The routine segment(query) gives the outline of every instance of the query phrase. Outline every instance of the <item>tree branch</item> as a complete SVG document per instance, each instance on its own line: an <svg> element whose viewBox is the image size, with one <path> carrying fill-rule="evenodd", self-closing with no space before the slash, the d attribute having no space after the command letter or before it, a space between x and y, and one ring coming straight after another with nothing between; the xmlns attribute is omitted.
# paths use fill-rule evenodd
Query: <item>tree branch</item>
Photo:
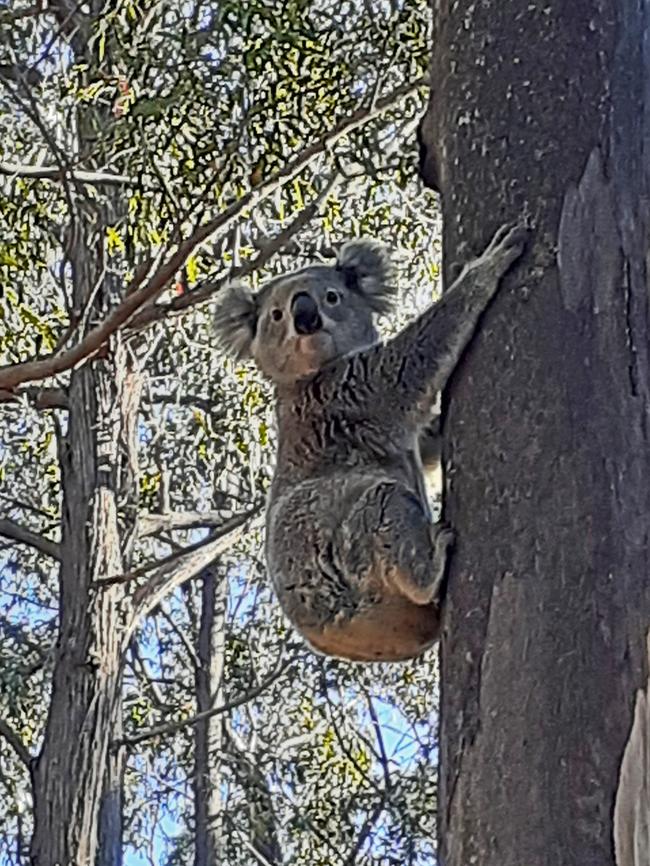
<svg viewBox="0 0 650 866"><path fill-rule="evenodd" d="M234 280L243 278L262 268L268 261L288 244L296 234L316 216L323 202L342 179L341 174L336 174L310 205L303 209L289 225L261 249L257 256L238 268L234 268L227 276L217 280L207 280L188 293L174 299L169 303L148 307L135 316L128 327L133 330L138 330L169 316L181 314L191 308L210 299L225 285Z"/></svg>
<svg viewBox="0 0 650 866"><path fill-rule="evenodd" d="M204 711L186 719L162 724L148 729L134 736L122 738L113 742L112 747L115 749L123 746L132 747L152 737L174 733L186 727L194 725L203 720L219 714L225 713L247 703L260 695L271 685L290 669L291 661L285 661L278 664L272 674L256 687L240 697L220 705Z"/></svg>
<svg viewBox="0 0 650 866"><path fill-rule="evenodd" d="M0 403L5 402L18 401L24 397L28 399L36 409L68 409L69 405L67 393L64 389L48 388L43 388L39 386L31 386L15 391L0 389Z"/></svg>
<svg viewBox="0 0 650 866"><path fill-rule="evenodd" d="M22 741L20 737L6 721L0 718L0 735L11 747L22 764L29 770L32 757L29 751Z"/></svg>
<svg viewBox="0 0 650 866"><path fill-rule="evenodd" d="M59 165L45 166L36 166L7 163L0 163L0 174L14 177L60 181L68 176L78 182L96 185L109 185L120 186L126 184L135 184L135 180L127 176L103 172L96 172L73 169L62 169Z"/></svg>
<svg viewBox="0 0 650 866"><path fill-rule="evenodd" d="M224 516L222 511L195 512L189 512L142 513L138 515L138 532L140 537L146 537L162 531L184 530L219 526L224 523Z"/></svg>
<svg viewBox="0 0 650 866"><path fill-rule="evenodd" d="M237 542L242 535L246 526L260 512L260 505L225 522L210 538L179 554L175 554L162 564L144 585L138 587L133 594L133 609L128 631L131 633L141 618L152 609L168 594L176 588L197 575L221 554ZM124 579L130 579L128 574Z"/></svg>
<svg viewBox="0 0 650 866"><path fill-rule="evenodd" d="M7 518L2 518L0 521L0 535L13 540L19 543L27 545L48 556L53 558L57 561L61 559L61 550L59 544L51 541Z"/></svg>
<svg viewBox="0 0 650 866"><path fill-rule="evenodd" d="M361 108L340 122L328 133L305 149L276 173L233 203L215 218L197 227L153 273L142 286L140 282L148 276L146 272L136 278L128 288L124 300L75 347L56 355L0 368L0 388L11 390L25 382L39 380L68 370L84 361L97 352L110 336L127 323L145 303L153 301L168 285L196 248L218 231L226 231L243 213L271 195L307 167L315 158L328 150L340 139L393 106L400 99L414 92L426 83L423 78L403 85L373 106Z"/></svg>

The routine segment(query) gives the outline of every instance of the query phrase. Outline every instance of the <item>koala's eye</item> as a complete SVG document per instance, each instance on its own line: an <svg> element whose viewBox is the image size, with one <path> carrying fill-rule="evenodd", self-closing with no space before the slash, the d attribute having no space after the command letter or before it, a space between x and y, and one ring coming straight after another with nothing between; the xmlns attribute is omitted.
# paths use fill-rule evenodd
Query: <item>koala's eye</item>
<svg viewBox="0 0 650 866"><path fill-rule="evenodd" d="M274 308L271 313L271 318L272 316L273 321L280 321L283 317L283 312L282 310L278 308Z"/></svg>
<svg viewBox="0 0 650 866"><path fill-rule="evenodd" d="M340 299L339 293L331 289L327 291L325 298L326 302L330 305L333 306L339 303Z"/></svg>

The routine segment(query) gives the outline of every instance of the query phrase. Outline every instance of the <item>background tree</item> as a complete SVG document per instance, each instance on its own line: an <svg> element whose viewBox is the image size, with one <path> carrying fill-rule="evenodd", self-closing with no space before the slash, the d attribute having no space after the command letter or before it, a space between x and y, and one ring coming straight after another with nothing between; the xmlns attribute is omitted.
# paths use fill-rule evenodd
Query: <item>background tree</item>
<svg viewBox="0 0 650 866"><path fill-rule="evenodd" d="M647 154L648 10L630 1L533 4L517 0L508 4L442 3L434 11L432 97L422 129L424 177L442 193L448 267L482 245L501 222L526 218L534 228L529 253L508 278L452 384L446 424L446 511L460 538L450 573L442 646L441 800L439 818L444 865L639 864L647 859L648 772L646 695L638 695L635 727L631 730L635 694L647 679L646 635L650 620L649 574L650 464L648 445L648 163Z"/></svg>
<svg viewBox="0 0 650 866"><path fill-rule="evenodd" d="M246 2L36 2L16 2L0 8L0 177L0 503L0 630L0 827L0 861L38 866L137 863L423 863L431 861L435 797L432 660L385 668L342 664L313 656L290 634L270 594L261 563L261 504L268 481L271 430L268 391L252 370L225 361L212 351L209 302L229 278L259 281L322 254L350 235L371 234L391 244L413 305L430 298L436 267L437 215L414 179L413 132L422 108L422 77L426 67L428 11L423 3Z"/></svg>

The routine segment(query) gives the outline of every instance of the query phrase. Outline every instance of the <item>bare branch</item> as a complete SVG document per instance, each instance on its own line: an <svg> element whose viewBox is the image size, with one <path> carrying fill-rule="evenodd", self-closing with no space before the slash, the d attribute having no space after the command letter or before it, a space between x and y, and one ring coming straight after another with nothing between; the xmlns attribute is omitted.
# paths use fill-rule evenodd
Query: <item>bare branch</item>
<svg viewBox="0 0 650 866"><path fill-rule="evenodd" d="M43 77L39 71L33 68L26 69L22 69L14 64L2 63L0 66L0 80L23 83L30 87L34 87L38 86L42 83Z"/></svg>
<svg viewBox="0 0 650 866"><path fill-rule="evenodd" d="M163 605L161 604L158 609L160 613L184 647L190 661L192 670L196 671L200 664L196 651L185 630L178 625L170 614L165 610Z"/></svg>
<svg viewBox="0 0 650 866"><path fill-rule="evenodd" d="M68 409L69 405L67 393L63 389L49 388L43 388L39 386L32 386L15 391L0 389L0 403L7 402L18 401L25 397L32 404L34 408L41 410L48 409Z"/></svg>
<svg viewBox="0 0 650 866"><path fill-rule="evenodd" d="M29 770L32 757L29 751L22 741L20 737L6 721L0 718L0 735L11 747L22 764Z"/></svg>
<svg viewBox="0 0 650 866"><path fill-rule="evenodd" d="M0 535L13 540L19 543L27 545L48 556L53 558L57 561L61 559L61 552L60 545L51 541L7 518L4 518L0 520Z"/></svg>
<svg viewBox="0 0 650 866"><path fill-rule="evenodd" d="M385 793L378 802L370 815L368 816L356 838L355 844L345 862L345 866L353 866L358 862L357 858L370 834L382 813L386 802Z"/></svg>
<svg viewBox="0 0 650 866"><path fill-rule="evenodd" d="M261 694L284 674L288 672L291 666L291 662L285 661L279 663L274 671L256 687L239 697L220 705L204 711L186 719L162 724L148 729L132 737L126 737L113 742L113 748L118 748L122 746L132 747L150 738L174 733L188 726L192 726L205 719L228 712L249 702Z"/></svg>
<svg viewBox="0 0 650 866"><path fill-rule="evenodd" d="M253 856L258 863L262 866L273 866L273 864L260 853L255 847L246 837L242 835L241 837L241 841L243 845Z"/></svg>
<svg viewBox="0 0 650 866"><path fill-rule="evenodd" d="M96 185L111 185L120 186L126 184L136 184L135 180L127 176L103 172L96 172L73 169L62 169L59 165L45 166L36 166L7 163L0 163L0 174L14 177L60 181L68 177L78 182Z"/></svg>
<svg viewBox="0 0 650 866"><path fill-rule="evenodd" d="M395 105L398 100L414 92L425 83L423 78L402 86L373 106L361 108L342 121L331 131L305 149L276 173L240 198L215 218L196 228L154 272L142 286L139 282L146 277L146 273L136 278L128 288L125 299L75 347L56 355L0 368L0 388L11 390L23 383L55 375L82 363L97 352L111 335L130 321L135 314L145 303L153 301L168 285L196 248L218 231L226 231L243 213L271 195L305 168L318 156L330 149L338 140Z"/></svg>
<svg viewBox="0 0 650 866"><path fill-rule="evenodd" d="M256 516L261 508L261 503L255 503L250 510L227 520L222 517L220 523L220 530L194 543L176 550L167 556L144 564L126 573L108 576L109 577L97 579L96 586L105 588L117 584L129 583L155 570L161 571L175 565L192 554L202 551L225 532L229 532L232 527ZM135 592L142 591L142 586Z"/></svg>
<svg viewBox="0 0 650 866"><path fill-rule="evenodd" d="M377 714L374 705L371 695L366 691L366 701L378 744L380 760L383 770L386 794L389 793L392 787L389 762L384 742L381 725Z"/></svg>
<svg viewBox="0 0 650 866"><path fill-rule="evenodd" d="M150 690L153 702L158 710L164 713L169 713L177 710L176 706L165 701L156 679L150 675L141 654L137 640L132 640L130 647L131 655L130 666L135 676L144 681L146 689Z"/></svg>
<svg viewBox="0 0 650 866"><path fill-rule="evenodd" d="M148 307L134 317L129 327L134 330L138 330L169 316L178 315L210 299L226 284L249 275L260 269L280 251L286 247L297 233L310 223L317 214L323 202L343 178L340 174L336 174L312 203L301 211L298 215L287 227L268 243L262 249L255 258L248 261L243 265L234 269L226 276L219 280L208 280L190 292L174 299L167 304Z"/></svg>
<svg viewBox="0 0 650 866"><path fill-rule="evenodd" d="M133 609L129 631L133 630L140 619L160 602L163 598L177 587L195 577L221 554L235 544L243 534L247 525L260 511L259 505L225 522L210 538L191 548L169 557L148 580L146 584L137 588L133 595Z"/></svg>
<svg viewBox="0 0 650 866"><path fill-rule="evenodd" d="M193 512L142 513L138 515L138 533L140 537L146 537L163 531L184 530L218 526L224 523L223 511Z"/></svg>

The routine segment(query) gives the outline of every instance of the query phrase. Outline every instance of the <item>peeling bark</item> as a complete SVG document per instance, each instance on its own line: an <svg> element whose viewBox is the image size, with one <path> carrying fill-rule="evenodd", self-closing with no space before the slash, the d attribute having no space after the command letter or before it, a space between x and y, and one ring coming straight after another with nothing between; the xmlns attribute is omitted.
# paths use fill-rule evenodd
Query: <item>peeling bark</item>
<svg viewBox="0 0 650 866"><path fill-rule="evenodd" d="M481 249L499 223L526 217L534 228L530 250L506 280L444 398L445 515L459 533L443 612L440 801L441 862L448 866L545 866L555 864L614 866L613 813L620 766L632 718L635 691L647 680L645 634L650 622L649 564L650 487L647 257L650 219L648 92L650 55L644 42L650 26L650 4L592 0L499 3L439 0L434 5L433 91L421 129L423 177L443 192L445 272Z"/></svg>
<svg viewBox="0 0 650 866"><path fill-rule="evenodd" d="M637 692L632 726L622 761L614 813L614 836L616 860L616 866L645 866L650 856L650 680L645 683L645 689ZM650 658L650 642L648 646Z"/></svg>

